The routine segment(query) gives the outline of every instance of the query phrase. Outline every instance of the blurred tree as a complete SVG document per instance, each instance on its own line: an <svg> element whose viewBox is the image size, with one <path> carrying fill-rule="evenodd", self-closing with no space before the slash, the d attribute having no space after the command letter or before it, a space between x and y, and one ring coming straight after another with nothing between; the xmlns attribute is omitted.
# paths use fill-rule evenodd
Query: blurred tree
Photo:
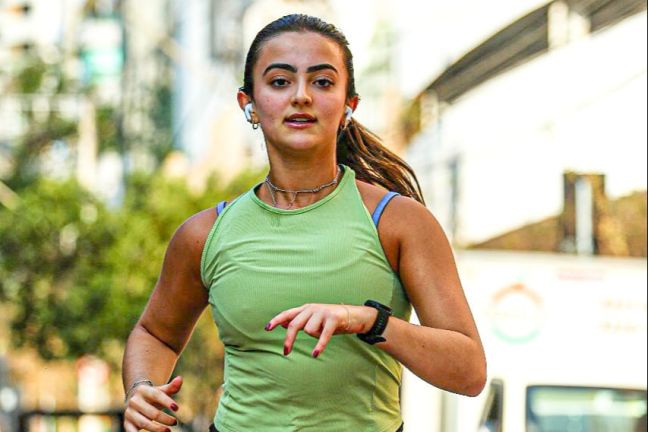
<svg viewBox="0 0 648 432"><path fill-rule="evenodd" d="M23 68L18 71L12 86L17 91L22 94L32 94L37 92L40 88L46 72L45 64L37 57L33 56L25 60Z"/></svg>
<svg viewBox="0 0 648 432"><path fill-rule="evenodd" d="M93 98L93 88L66 78L61 65L43 62L34 53L11 73L8 91L19 98L27 127L24 134L12 144L10 169L2 181L20 196L11 210L0 206L0 301L9 313L5 318L9 322L13 348L34 349L43 360L74 359L86 354L93 354L109 362L118 374L125 341L142 311L157 280L166 247L176 228L192 214L243 193L263 177L262 172L245 172L228 184L213 177L202 195L191 195L182 180L164 178L159 170L149 174L130 174L126 180L124 200L120 208L108 209L103 202L83 188L72 177L72 165L62 167L59 177L47 175L44 167L57 151L74 163L78 130L78 115L60 108L85 97ZM124 106L97 106L96 123L99 152L114 151L124 155L136 141L150 151L158 166L173 148L171 84L170 80L150 86L145 92L153 97L152 109L145 111L153 127L140 134L122 131ZM192 418L210 418L215 407L217 387L221 381L223 351L210 312L205 311L175 372L185 376L186 383L180 399L190 409ZM211 372L206 380L206 369Z"/></svg>
<svg viewBox="0 0 648 432"><path fill-rule="evenodd" d="M85 354L93 354L104 358L118 371L125 341L143 309L157 280L167 244L177 227L191 215L218 202L241 194L262 178L262 172L246 172L226 186L221 186L218 179L212 179L206 193L198 196L189 193L183 181L166 179L160 175L133 175L128 180L123 207L113 212L108 211L103 204L73 181L59 182L41 179L21 191L21 199L15 210L0 209L0 300L11 306L10 326L13 346L34 348L43 359L75 359ZM198 413L213 413L216 389L222 378L222 348L208 310L200 321L177 371L186 377L187 387L181 398ZM213 372L209 380L204 379L206 368Z"/></svg>
<svg viewBox="0 0 648 432"><path fill-rule="evenodd" d="M95 121L98 145L98 156L105 152L115 151L125 158L132 153L149 156L153 170L159 167L174 148L172 86L171 67L164 61L158 78L145 84L141 82L131 82L124 76L130 90L121 95L120 102L102 100L93 81L84 82L67 76L61 63L46 62L34 51L25 55L7 78L7 93L19 101L24 124L28 125L21 136L13 141L10 148L10 168L2 179L10 188L17 191L38 180L43 174L43 168L53 157L52 148L55 144L64 149L70 167L68 175L74 172L81 117L80 110L84 100L91 100L96 106ZM96 2L89 2L87 7L96 8Z"/></svg>
<svg viewBox="0 0 648 432"><path fill-rule="evenodd" d="M30 128L13 150L11 174L6 181L9 187L15 190L19 190L37 181L41 174L41 163L43 158L51 149L54 142L73 137L76 135L77 129L76 123L62 118L54 112L50 112L44 121L30 121Z"/></svg>
<svg viewBox="0 0 648 432"><path fill-rule="evenodd" d="M173 104L172 83L166 80L150 90L152 92L153 104L150 113L151 120L154 127L154 132L151 137L149 146L158 165L160 165L174 148L173 123Z"/></svg>
<svg viewBox="0 0 648 432"><path fill-rule="evenodd" d="M107 151L115 151L119 153L121 152L118 127L119 122L117 110L113 107L107 106L99 106L96 111L96 122L99 147L98 152L100 154Z"/></svg>
<svg viewBox="0 0 648 432"><path fill-rule="evenodd" d="M62 143L69 147L69 143L73 141L77 134L77 125L75 119L65 115L58 107L61 96L68 92L80 92L80 88L63 74L61 66L57 64L48 64L35 54L30 54L23 59L20 66L9 80L8 90L16 95L20 100L25 121L29 126L13 146L11 153L11 169L5 181L8 186L15 190L19 190L37 181L41 174L43 160L47 158L55 142Z"/></svg>
<svg viewBox="0 0 648 432"><path fill-rule="evenodd" d="M44 359L73 358L79 351L92 352L98 349L100 341L95 337L96 331L83 327L96 319L96 313L104 307L107 287L96 284L93 273L102 266L102 248L113 243L116 237L114 226L101 204L72 181L63 183L41 180L21 192L21 201L13 211L0 210L0 298L13 304L13 315L11 319L11 335L15 346L33 346Z"/></svg>

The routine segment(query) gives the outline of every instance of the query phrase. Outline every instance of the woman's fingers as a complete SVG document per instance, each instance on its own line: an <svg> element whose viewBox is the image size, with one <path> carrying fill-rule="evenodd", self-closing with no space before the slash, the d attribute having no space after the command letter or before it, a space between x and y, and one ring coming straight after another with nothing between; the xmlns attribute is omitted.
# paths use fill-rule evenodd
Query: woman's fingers
<svg viewBox="0 0 648 432"><path fill-rule="evenodd" d="M182 376L176 376L168 383L159 387L159 389L163 391L167 395L171 396L179 392L183 384L183 380ZM169 406L173 411L177 411L177 404L175 408Z"/></svg>
<svg viewBox="0 0 648 432"><path fill-rule="evenodd" d="M129 424L135 428L135 432L142 429L152 432L170 432L169 426L174 426L178 423L174 417L162 411L161 408L168 408L176 412L178 407L172 398L163 391L163 386L154 387L148 386L139 386L134 390L132 395L129 397L124 415L124 424L126 429L130 429ZM133 432L129 430L126 432Z"/></svg>
<svg viewBox="0 0 648 432"><path fill-rule="evenodd" d="M274 329L278 325L282 325L285 329L291 320L292 321L294 318L296 316L305 309L311 305L307 304L299 307L286 310L277 315L268 322L264 330L270 331Z"/></svg>
<svg viewBox="0 0 648 432"><path fill-rule="evenodd" d="M161 424L155 423L151 420L147 418L142 414L134 410L129 414L129 421L134 424L139 430L143 429L152 432L170 432L170 429L168 427Z"/></svg>
<svg viewBox="0 0 648 432"><path fill-rule="evenodd" d="M266 326L266 330L270 331L280 325L287 328L286 335L284 341L284 355L289 354L292 350L296 338L299 331L302 330L311 336L320 339L312 354L316 358L324 349L332 336L338 332L343 333L349 330L350 323L349 318L349 309L345 306L341 305L321 304L308 304L300 307L287 310L274 317Z"/></svg>
<svg viewBox="0 0 648 432"><path fill-rule="evenodd" d="M303 328L303 331L310 336L318 339L321 334L324 318L321 313L314 313Z"/></svg>
<svg viewBox="0 0 648 432"><path fill-rule="evenodd" d="M284 342L284 355L288 355L292 350L293 345L296 338L299 330L303 329L306 324L312 316L312 312L305 310L300 313L293 319L292 319L288 325Z"/></svg>
<svg viewBox="0 0 648 432"><path fill-rule="evenodd" d="M141 386L136 388L129 401L139 405L146 404L155 406L157 408L166 408L177 412L179 408L175 401L166 392L168 384L167 385L151 387L149 386ZM176 381L175 378L172 383Z"/></svg>
<svg viewBox="0 0 648 432"><path fill-rule="evenodd" d="M129 421L125 421L124 424L124 428L126 432L138 432L138 428L133 424Z"/></svg>
<svg viewBox="0 0 648 432"><path fill-rule="evenodd" d="M325 324L320 336L317 344L312 353L312 357L316 358L322 353L337 328L337 324L330 320L325 323Z"/></svg>
<svg viewBox="0 0 648 432"><path fill-rule="evenodd" d="M163 411L155 407L158 406L162 406L166 405L160 400L163 399L158 397L155 406L141 399L137 399L132 401L133 407L140 413L150 420L154 421L161 424L171 426L175 426L177 422L176 418L163 412Z"/></svg>

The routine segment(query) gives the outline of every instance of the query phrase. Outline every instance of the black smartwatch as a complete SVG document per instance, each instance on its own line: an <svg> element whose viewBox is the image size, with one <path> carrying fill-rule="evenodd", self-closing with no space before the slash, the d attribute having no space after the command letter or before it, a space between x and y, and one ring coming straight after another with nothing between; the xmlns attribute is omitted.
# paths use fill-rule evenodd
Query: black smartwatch
<svg viewBox="0 0 648 432"><path fill-rule="evenodd" d="M378 313L377 317L372 327L367 333L357 334L358 338L367 343L372 345L377 343L387 341L382 335L387 325L389 318L392 314L391 308L373 300L367 300L364 304L364 306L368 306L377 309Z"/></svg>

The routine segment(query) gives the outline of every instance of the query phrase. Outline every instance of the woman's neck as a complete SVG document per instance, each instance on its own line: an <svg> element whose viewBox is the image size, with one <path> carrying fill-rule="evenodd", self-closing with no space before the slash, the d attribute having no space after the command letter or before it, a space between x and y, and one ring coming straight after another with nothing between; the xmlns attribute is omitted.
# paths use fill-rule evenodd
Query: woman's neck
<svg viewBox="0 0 648 432"><path fill-rule="evenodd" d="M337 187L337 183L331 184L335 179L339 183L343 172L339 170L335 159L330 159L324 162L320 159L312 162L300 161L274 160L270 159L270 170L267 177L271 185L264 183L257 191L257 196L265 202L271 205L275 205L280 208L286 208L295 209L307 206L325 197ZM272 186L289 191L308 190L316 189L324 185L318 192L303 192L296 194L274 190Z"/></svg>
<svg viewBox="0 0 648 432"><path fill-rule="evenodd" d="M271 165L268 177L272 184L280 188L288 190L294 190L313 189L334 179L338 171L338 166L334 160L333 162L325 166L321 163L316 166L275 166Z"/></svg>

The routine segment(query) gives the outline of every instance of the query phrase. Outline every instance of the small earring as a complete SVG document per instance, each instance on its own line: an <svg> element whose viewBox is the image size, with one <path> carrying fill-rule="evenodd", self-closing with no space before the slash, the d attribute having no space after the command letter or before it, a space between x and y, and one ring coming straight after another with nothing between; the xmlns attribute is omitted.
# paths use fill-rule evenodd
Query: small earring
<svg viewBox="0 0 648 432"><path fill-rule="evenodd" d="M252 117L253 111L254 113L252 103L249 103L245 105L244 110L244 114L247 121L252 124L252 128L256 131L259 127L259 122L254 122Z"/></svg>

